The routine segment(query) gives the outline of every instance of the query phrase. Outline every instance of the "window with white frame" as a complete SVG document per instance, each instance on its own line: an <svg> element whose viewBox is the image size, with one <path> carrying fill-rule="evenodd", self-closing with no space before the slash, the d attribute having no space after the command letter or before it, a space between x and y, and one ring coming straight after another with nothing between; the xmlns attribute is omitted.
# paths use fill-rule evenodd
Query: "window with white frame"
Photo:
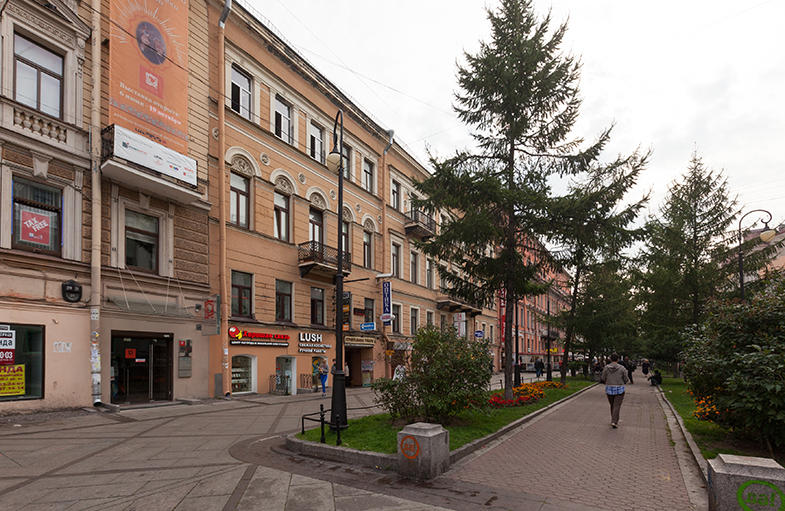
<svg viewBox="0 0 785 511"><path fill-rule="evenodd" d="M311 324L318 325L324 325L324 288L311 287Z"/></svg>
<svg viewBox="0 0 785 511"><path fill-rule="evenodd" d="M410 252L410 281L415 284L419 284L419 260L417 252Z"/></svg>
<svg viewBox="0 0 785 511"><path fill-rule="evenodd" d="M342 249L344 254L349 254L351 245L350 236L350 222L343 220L341 223L342 245Z"/></svg>
<svg viewBox="0 0 785 511"><path fill-rule="evenodd" d="M426 285L428 289L433 289L434 279L434 263L432 259L426 259Z"/></svg>
<svg viewBox="0 0 785 511"><path fill-rule="evenodd" d="M274 115L275 125L274 131L276 136L277 136L289 144L293 143L292 107L287 103L280 96L276 95L275 100L275 111Z"/></svg>
<svg viewBox="0 0 785 511"><path fill-rule="evenodd" d="M309 215L309 240L321 244L323 243L323 215L321 211L314 208L310 208ZM320 251L321 247L319 247Z"/></svg>
<svg viewBox="0 0 785 511"><path fill-rule="evenodd" d="M393 277L400 278L400 264L401 246L393 242L391 250L391 272Z"/></svg>
<svg viewBox="0 0 785 511"><path fill-rule="evenodd" d="M392 307L393 320L392 321L392 333L400 333L400 313L401 307L397 304L393 304Z"/></svg>
<svg viewBox="0 0 785 511"><path fill-rule="evenodd" d="M372 268L372 233L367 231L363 231L363 266L366 268Z"/></svg>
<svg viewBox="0 0 785 511"><path fill-rule="evenodd" d="M351 147L350 147L345 144L343 146L343 159L342 164L343 166L344 180L350 182L352 181L352 163L351 161L352 151Z"/></svg>
<svg viewBox="0 0 785 511"><path fill-rule="evenodd" d="M368 298L364 298L364 322L370 323L375 321L374 316L374 312L375 306L374 299Z"/></svg>
<svg viewBox="0 0 785 511"><path fill-rule="evenodd" d="M363 188L370 193L374 193L374 165L369 159L363 159Z"/></svg>
<svg viewBox="0 0 785 511"><path fill-rule="evenodd" d="M250 181L245 177L232 173L230 175L230 223L246 228L249 227L249 197Z"/></svg>
<svg viewBox="0 0 785 511"><path fill-rule="evenodd" d="M311 120L309 127L309 153L312 158L322 163L325 163L325 157L323 144L324 130L318 125Z"/></svg>
<svg viewBox="0 0 785 511"><path fill-rule="evenodd" d="M62 118L63 86L63 57L19 34L14 34L15 99L19 102L56 118Z"/></svg>
<svg viewBox="0 0 785 511"><path fill-rule="evenodd" d="M131 210L125 210L125 262L127 267L158 273L160 252L159 229L159 218Z"/></svg>
<svg viewBox="0 0 785 511"><path fill-rule="evenodd" d="M251 78L246 72L232 65L231 72L231 109L247 119L251 120Z"/></svg>
<svg viewBox="0 0 785 511"><path fill-rule="evenodd" d="M426 311L426 324L431 326L434 325L434 312L432 311Z"/></svg>
<svg viewBox="0 0 785 511"><path fill-rule="evenodd" d="M410 308L410 334L414 336L419 328L419 309L415 308Z"/></svg>
<svg viewBox="0 0 785 511"><path fill-rule="evenodd" d="M289 206L290 198L288 196L276 191L274 194L274 236L279 239L285 241L289 241Z"/></svg>
<svg viewBox="0 0 785 511"><path fill-rule="evenodd" d="M401 187L400 183L396 181L392 181L391 192L391 207L395 209L400 211L401 207L400 199L401 195Z"/></svg>

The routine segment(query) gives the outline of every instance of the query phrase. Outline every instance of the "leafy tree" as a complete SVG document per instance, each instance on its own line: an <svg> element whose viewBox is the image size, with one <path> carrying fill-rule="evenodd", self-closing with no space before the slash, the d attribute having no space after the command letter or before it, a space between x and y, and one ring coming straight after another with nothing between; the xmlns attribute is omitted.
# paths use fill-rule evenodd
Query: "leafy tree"
<svg viewBox="0 0 785 511"><path fill-rule="evenodd" d="M556 252L559 263L571 272L571 305L559 318L566 333L563 360L561 366L561 382L566 383L569 354L572 350L578 324L585 327L596 322L595 312L599 309L609 310L609 306L618 308L620 299L629 298L629 288L621 289L605 279L619 269L621 251L643 237L643 230L632 226L648 199L648 195L630 203L624 203L630 190L636 183L648 160L648 154L640 156L637 152L627 157L619 157L608 165L598 164L592 160L585 162L588 166L583 181L571 183L568 195L554 199L550 208L553 228L548 238L557 246ZM581 291L582 282L586 275L593 272L593 284L604 286L593 291L602 293L609 304L603 305L595 303L596 297L588 294L587 290ZM628 325L607 323L606 340L610 341L610 331L629 331ZM608 321L630 319L627 313L616 316L607 316ZM629 301L622 304L617 313L629 312ZM591 327L581 333L593 337L595 332ZM606 257L609 264L601 266ZM586 303L580 304L580 294ZM583 314L589 317L578 317Z"/></svg>
<svg viewBox="0 0 785 511"><path fill-rule="evenodd" d="M785 447L785 297L785 279L780 273L766 281L767 289L752 297L748 303L717 302L709 306L704 323L699 327L691 327L684 336L686 347L684 354L685 371L690 389L697 402L701 403L703 414L721 426L751 435L768 446L770 453L774 458L773 446Z"/></svg>
<svg viewBox="0 0 785 511"><path fill-rule="evenodd" d="M564 329L564 323L570 323L573 327L575 337L572 352L582 352L590 359L594 356L609 356L612 352L627 353L635 353L637 349L638 325L638 318L633 297L633 283L623 261L619 259L612 259L593 266L586 271L583 283L579 289L574 311L564 311L557 320L563 322L560 326Z"/></svg>
<svg viewBox="0 0 785 511"><path fill-rule="evenodd" d="M643 268L640 274L640 294L642 309L642 323L649 356L660 360L675 361L681 348L678 334L687 325L700 323L704 317L708 301L722 293L736 269L730 248L734 241L733 224L738 212L736 199L730 197L727 180L721 172L715 172L706 168L697 153L693 153L689 166L681 181L672 184L660 212L660 217L652 219L647 224L649 235L643 254Z"/></svg>
<svg viewBox="0 0 785 511"><path fill-rule="evenodd" d="M487 340L480 342L457 336L456 331L450 327L444 331L429 325L418 330L414 338L412 349L405 376L400 380L378 379L371 384L375 394L374 400L389 412L393 418L401 417L409 421L420 419L431 420L446 424L456 415L466 408L486 409L488 405L487 385L492 375L491 367L492 361Z"/></svg>
<svg viewBox="0 0 785 511"><path fill-rule="evenodd" d="M573 56L563 54L560 48L566 29L565 23L550 31L550 15L538 21L530 0L502 0L497 11L487 11L493 35L490 43L482 43L477 55L465 54L466 65L458 68L459 92L455 95L458 118L475 128L478 154L460 153L444 161L432 160L436 172L417 187L427 199L414 201L414 206L430 211L451 211L457 215L440 227L438 235L421 245L425 253L453 263L461 271L453 273L440 268L441 275L450 287L450 293L478 305L491 305L502 290L507 294L504 331L505 350L508 362L505 366L505 399L512 399L512 324L516 299L531 294L541 294L547 287L536 279L542 265L550 261L547 253L538 242L529 244L534 257L523 257L521 244L535 240L550 229L547 211L549 191L548 177L553 174L573 172L587 161L593 159L607 139L605 132L596 144L581 152L577 151L582 140L567 140L581 106L578 91L580 64Z"/></svg>

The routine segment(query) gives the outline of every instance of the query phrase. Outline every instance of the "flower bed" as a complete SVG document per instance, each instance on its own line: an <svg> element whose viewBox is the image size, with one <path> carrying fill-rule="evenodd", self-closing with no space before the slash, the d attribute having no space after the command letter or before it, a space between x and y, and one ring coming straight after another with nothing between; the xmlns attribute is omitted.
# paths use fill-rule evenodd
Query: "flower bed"
<svg viewBox="0 0 785 511"><path fill-rule="evenodd" d="M521 406L528 404L535 403L540 399L544 397L546 389L563 388L567 387L559 382L549 381L543 381L524 384L513 388L513 399L509 400L505 399L503 390L496 391L492 393L489 399L489 405L494 408L503 408Z"/></svg>

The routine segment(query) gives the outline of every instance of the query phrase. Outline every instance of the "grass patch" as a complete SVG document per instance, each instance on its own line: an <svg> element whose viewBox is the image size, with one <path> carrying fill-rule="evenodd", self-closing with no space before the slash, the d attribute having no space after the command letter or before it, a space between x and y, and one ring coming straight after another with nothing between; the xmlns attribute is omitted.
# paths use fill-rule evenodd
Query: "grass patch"
<svg viewBox="0 0 785 511"><path fill-rule="evenodd" d="M545 397L534 404L509 408L493 409L487 414L467 411L457 416L450 425L444 426L450 433L450 450L454 450L466 444L495 432L504 426L520 418L569 396L593 383L580 377L567 379L567 389L545 389ZM349 421L349 427L341 433L342 446L358 450L392 454L397 453L397 434L406 424L402 422L391 423L389 414L384 413L364 417ZM297 435L298 438L319 443L321 433L320 428L318 427ZM336 434L325 425L326 444L336 445Z"/></svg>
<svg viewBox="0 0 785 511"><path fill-rule="evenodd" d="M768 451L761 445L739 437L712 422L697 419L693 415L697 407L692 397L688 393L688 388L684 379L665 377L661 386L665 396L683 420L686 428L699 448L704 459L713 459L719 454L728 454L748 456L769 457ZM783 455L775 455L778 460L782 459Z"/></svg>

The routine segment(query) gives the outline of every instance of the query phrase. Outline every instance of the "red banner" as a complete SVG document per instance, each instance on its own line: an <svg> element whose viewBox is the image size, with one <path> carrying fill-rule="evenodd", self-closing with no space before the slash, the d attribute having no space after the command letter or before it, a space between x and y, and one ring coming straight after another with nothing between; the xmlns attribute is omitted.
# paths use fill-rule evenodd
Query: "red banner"
<svg viewBox="0 0 785 511"><path fill-rule="evenodd" d="M50 229L51 219L49 215L31 212L33 211L21 210L21 237L23 241L35 243L48 246L50 243Z"/></svg>

